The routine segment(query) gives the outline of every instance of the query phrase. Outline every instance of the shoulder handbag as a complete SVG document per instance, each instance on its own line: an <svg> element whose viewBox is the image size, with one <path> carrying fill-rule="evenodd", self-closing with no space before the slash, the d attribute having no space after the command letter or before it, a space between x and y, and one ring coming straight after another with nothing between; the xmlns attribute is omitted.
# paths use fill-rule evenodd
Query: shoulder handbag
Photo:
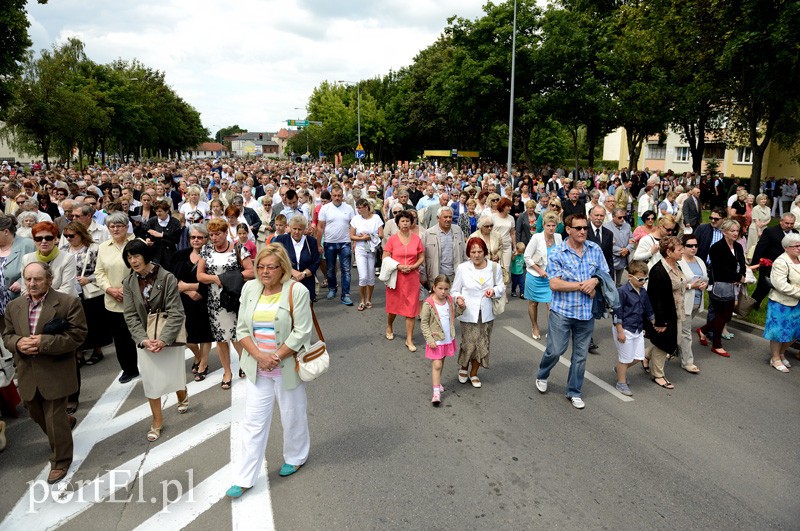
<svg viewBox="0 0 800 531"><path fill-rule="evenodd" d="M727 282L714 282L710 295L714 299L720 301L730 301L734 300L735 296L735 287L733 283Z"/></svg>
<svg viewBox="0 0 800 531"><path fill-rule="evenodd" d="M495 316L498 316L504 313L506 304L505 296L492 298L492 309ZM496 269L498 266L496 263L492 262L493 266L493 280L496 274Z"/></svg>
<svg viewBox="0 0 800 531"><path fill-rule="evenodd" d="M148 339L153 340L159 339L163 333L163 330L169 317L167 312L164 311L164 304L166 285L164 285L159 309L154 313L148 313L147 318L147 325L146 330ZM187 338L184 319L181 325L181 329L172 345L187 344Z"/></svg>
<svg viewBox="0 0 800 531"><path fill-rule="evenodd" d="M329 369L330 363L330 358L322 332L312 305L311 309L313 321L319 340L307 347L304 352L298 352L295 354L296 360L296 371L300 379L305 382L312 381L325 373ZM294 282L291 283L290 290L290 314L292 321L292 326L294 326L293 311L293 294Z"/></svg>
<svg viewBox="0 0 800 531"><path fill-rule="evenodd" d="M84 299L91 299L99 296L104 294L103 290L94 282L90 282L85 285L80 287L84 295ZM86 270L89 259L90 251L88 247L84 258L84 262L82 272L80 276L85 277Z"/></svg>
<svg viewBox="0 0 800 531"><path fill-rule="evenodd" d="M223 284L219 297L220 297L220 306L225 310L237 313L239 309L240 303L241 290L243 282L235 287L229 284ZM237 264L240 272L243 271L243 267L240 254L242 247L239 243L234 243L234 252Z"/></svg>
<svg viewBox="0 0 800 531"><path fill-rule="evenodd" d="M740 286L740 292L734 309L735 313L744 318L748 316L756 305L756 301L748 292L745 284Z"/></svg>

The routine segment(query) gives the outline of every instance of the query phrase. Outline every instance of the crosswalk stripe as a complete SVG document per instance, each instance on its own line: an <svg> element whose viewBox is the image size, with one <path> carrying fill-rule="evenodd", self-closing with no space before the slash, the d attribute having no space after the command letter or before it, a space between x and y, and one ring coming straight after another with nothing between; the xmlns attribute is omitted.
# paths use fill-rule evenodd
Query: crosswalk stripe
<svg viewBox="0 0 800 531"><path fill-rule="evenodd" d="M624 402L630 402L635 400L631 397L625 396L618 391L612 386L595 375L588 371L585 371L585 378ZM547 347L534 340L518 330L510 326L504 326L504 329L514 335L543 352ZM559 358L559 362L568 368L571 366L571 362L563 356Z"/></svg>

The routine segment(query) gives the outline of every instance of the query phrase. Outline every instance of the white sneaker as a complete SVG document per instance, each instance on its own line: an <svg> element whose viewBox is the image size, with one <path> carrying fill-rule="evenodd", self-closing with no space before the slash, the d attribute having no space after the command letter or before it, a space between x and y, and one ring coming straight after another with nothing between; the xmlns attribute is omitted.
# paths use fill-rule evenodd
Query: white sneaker
<svg viewBox="0 0 800 531"><path fill-rule="evenodd" d="M536 379L535 384L535 385L537 389L540 393L546 393L547 391L548 385L548 381L546 380Z"/></svg>
<svg viewBox="0 0 800 531"><path fill-rule="evenodd" d="M585 404L581 397L567 397L567 399L571 401L572 406L577 409L581 409L585 408Z"/></svg>

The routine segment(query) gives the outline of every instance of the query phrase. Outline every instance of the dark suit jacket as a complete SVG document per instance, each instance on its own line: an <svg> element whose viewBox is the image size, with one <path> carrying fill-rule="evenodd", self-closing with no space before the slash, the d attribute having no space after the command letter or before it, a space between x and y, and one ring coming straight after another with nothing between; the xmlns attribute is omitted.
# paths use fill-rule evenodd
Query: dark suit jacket
<svg viewBox="0 0 800 531"><path fill-rule="evenodd" d="M774 260L784 252L782 241L785 235L781 227L778 225L770 227L764 229L761 236L758 241L755 248L751 264L757 264L762 257L770 260ZM797 233L797 230L791 229L790 233Z"/></svg>
<svg viewBox="0 0 800 531"><path fill-rule="evenodd" d="M571 201L569 199L562 201L563 219L567 220L566 219L568 215L577 214L586 214L585 206L585 202L579 199L576 205L573 205Z"/></svg>
<svg viewBox="0 0 800 531"><path fill-rule="evenodd" d="M161 227L158 221L158 217L154 216L143 223L140 230L140 237L145 239L149 238L154 242L153 247L153 254L152 261L165 267L169 267L183 232L183 228L178 220L172 216L168 216L168 223L166 227ZM148 234L151 229L163 234L163 238L158 238Z"/></svg>
<svg viewBox="0 0 800 531"><path fill-rule="evenodd" d="M5 317L5 330L2 336L6 348L14 354L19 393L23 400L32 402L38 390L44 399L53 400L65 397L77 391L78 387L75 350L84 342L88 328L82 305L78 297L61 293L51 289L46 295L34 333L40 335L45 324L56 318L66 320L70 326L66 331L56 334L43 334L38 355L31 356L18 353L16 346L20 339L31 335L28 319L29 302L26 297L17 298L7 305Z"/></svg>
<svg viewBox="0 0 800 531"><path fill-rule="evenodd" d="M294 245L290 234L277 235L272 241L283 245L289 257L292 268L301 271L308 269L313 273L310 277L304 278L301 282L308 290L311 296L312 301L316 299L315 274L319 267L321 258L318 247L317 239L311 236L306 236L306 244L301 251L300 261L298 263L294 249Z"/></svg>
<svg viewBox="0 0 800 531"><path fill-rule="evenodd" d="M609 268L609 271L614 271L613 257L614 234L608 229L601 226L601 241L598 240L595 234L595 226L590 222L588 223L589 228L587 238L600 246Z"/></svg>
<svg viewBox="0 0 800 531"><path fill-rule="evenodd" d="M711 269L710 276L713 282L727 282L731 283L740 282L745 273L745 260L743 248L738 242L734 242L734 256L731 255L730 249L723 238L710 247L709 254L711 261Z"/></svg>
<svg viewBox="0 0 800 531"><path fill-rule="evenodd" d="M700 223L702 219L702 214L695 204L694 198L690 196L685 199L682 208L682 213L684 224L689 226L695 229Z"/></svg>
<svg viewBox="0 0 800 531"><path fill-rule="evenodd" d="M262 222L256 211L254 209L247 207L243 207L243 214L249 225L251 230L254 235L258 234Z"/></svg>
<svg viewBox="0 0 800 531"><path fill-rule="evenodd" d="M516 233L516 241L521 242L527 245L535 231L535 219L534 222L534 230L531 229L529 217L526 209L521 213L517 220L515 229Z"/></svg>
<svg viewBox="0 0 800 531"><path fill-rule="evenodd" d="M698 241L698 248L696 256L706 262L711 244L714 229L708 222L700 225L694 230L694 234Z"/></svg>

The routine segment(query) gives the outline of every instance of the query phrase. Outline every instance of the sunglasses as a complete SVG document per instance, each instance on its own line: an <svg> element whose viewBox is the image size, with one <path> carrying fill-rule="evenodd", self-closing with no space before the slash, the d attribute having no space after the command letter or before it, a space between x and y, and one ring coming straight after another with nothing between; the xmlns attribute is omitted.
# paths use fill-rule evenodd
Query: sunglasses
<svg viewBox="0 0 800 531"><path fill-rule="evenodd" d="M68 239L71 239L75 237L77 235L75 234L70 234L64 233L63 236Z"/></svg>
<svg viewBox="0 0 800 531"><path fill-rule="evenodd" d="M633 276L632 278L638 281L638 282L642 282L642 283L647 281L649 277L648 276L642 277L637 277Z"/></svg>
<svg viewBox="0 0 800 531"><path fill-rule="evenodd" d="M193 239L204 239L207 238L203 235L192 235L188 238Z"/></svg>
<svg viewBox="0 0 800 531"><path fill-rule="evenodd" d="M48 236L36 236L33 238L35 242L39 242L46 241L51 242L55 240L55 237L51 235L46 235Z"/></svg>
<svg viewBox="0 0 800 531"><path fill-rule="evenodd" d="M684 247L689 248L697 248L698 246L698 244L685 244Z"/></svg>
<svg viewBox="0 0 800 531"><path fill-rule="evenodd" d="M652 221L656 218L652 217L648 217L643 219L645 220L643 221Z"/></svg>
<svg viewBox="0 0 800 531"><path fill-rule="evenodd" d="M578 231L586 231L588 230L588 226L572 226L571 229Z"/></svg>
<svg viewBox="0 0 800 531"><path fill-rule="evenodd" d="M721 217L710 217L710 221L718 221L722 219Z"/></svg>

